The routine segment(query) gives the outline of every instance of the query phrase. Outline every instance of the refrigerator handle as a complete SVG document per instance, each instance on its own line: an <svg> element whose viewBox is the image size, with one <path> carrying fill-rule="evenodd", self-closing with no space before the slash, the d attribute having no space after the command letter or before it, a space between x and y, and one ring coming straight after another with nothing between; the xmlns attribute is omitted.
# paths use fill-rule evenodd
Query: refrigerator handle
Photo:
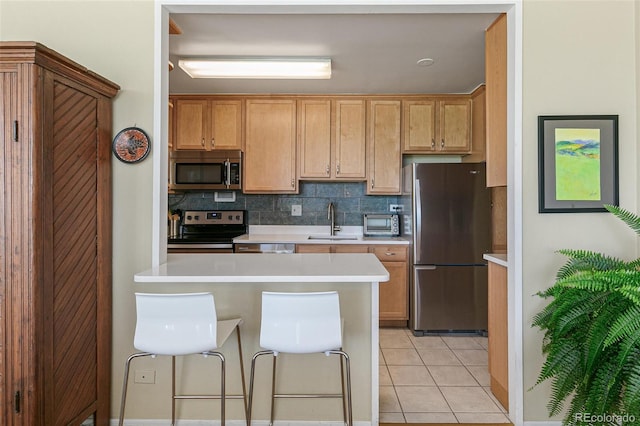
<svg viewBox="0 0 640 426"><path fill-rule="evenodd" d="M422 246L421 239L422 234L421 229L422 207L420 185L420 180L416 178L414 181L414 198L415 204L413 220L414 220L415 242L415 258L414 263L421 263L421 250Z"/></svg>
<svg viewBox="0 0 640 426"><path fill-rule="evenodd" d="M438 266L434 265L414 265L414 269L417 271L418 270L436 270Z"/></svg>

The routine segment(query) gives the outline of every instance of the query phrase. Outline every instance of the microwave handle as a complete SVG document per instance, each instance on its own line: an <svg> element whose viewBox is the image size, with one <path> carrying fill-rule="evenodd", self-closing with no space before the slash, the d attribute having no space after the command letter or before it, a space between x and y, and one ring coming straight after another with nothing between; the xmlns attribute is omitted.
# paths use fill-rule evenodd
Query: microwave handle
<svg viewBox="0 0 640 426"><path fill-rule="evenodd" d="M226 159L224 164L225 166L225 182L224 182L227 188L229 188L231 183L230 181L231 171L231 164L229 159Z"/></svg>

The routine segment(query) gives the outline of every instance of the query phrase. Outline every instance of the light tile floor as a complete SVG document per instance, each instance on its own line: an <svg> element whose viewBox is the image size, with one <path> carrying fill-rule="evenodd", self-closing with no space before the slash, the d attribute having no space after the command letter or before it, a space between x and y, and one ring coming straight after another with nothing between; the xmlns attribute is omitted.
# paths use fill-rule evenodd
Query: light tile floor
<svg viewBox="0 0 640 426"><path fill-rule="evenodd" d="M487 337L443 336L413 336L410 330L401 328L380 328L380 422L385 423L509 423L508 419L503 408L492 395L489 386Z"/></svg>

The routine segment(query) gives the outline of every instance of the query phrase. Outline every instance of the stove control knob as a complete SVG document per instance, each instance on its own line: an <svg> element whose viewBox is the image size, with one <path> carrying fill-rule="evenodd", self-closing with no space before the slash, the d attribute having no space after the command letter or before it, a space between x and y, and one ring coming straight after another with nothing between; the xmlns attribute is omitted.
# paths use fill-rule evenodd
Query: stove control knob
<svg viewBox="0 0 640 426"><path fill-rule="evenodd" d="M195 215L194 218L197 222L199 220L199 216L197 215Z"/></svg>
<svg viewBox="0 0 640 426"><path fill-rule="evenodd" d="M231 215L229 215L228 218L229 220L233 220L233 216Z"/></svg>
<svg viewBox="0 0 640 426"><path fill-rule="evenodd" d="M191 220L192 218L191 214L190 216L189 214L187 217L187 220Z"/></svg>
<svg viewBox="0 0 640 426"><path fill-rule="evenodd" d="M236 215L235 219L236 217L236 221L240 221L240 215Z"/></svg>

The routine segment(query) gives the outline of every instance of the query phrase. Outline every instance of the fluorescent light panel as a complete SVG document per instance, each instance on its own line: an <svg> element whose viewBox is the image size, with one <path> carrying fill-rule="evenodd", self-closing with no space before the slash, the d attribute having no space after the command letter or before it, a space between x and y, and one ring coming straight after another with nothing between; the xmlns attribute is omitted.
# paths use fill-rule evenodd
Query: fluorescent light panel
<svg viewBox="0 0 640 426"><path fill-rule="evenodd" d="M331 58L197 58L179 60L179 66L192 78L216 78L261 79L331 79Z"/></svg>

